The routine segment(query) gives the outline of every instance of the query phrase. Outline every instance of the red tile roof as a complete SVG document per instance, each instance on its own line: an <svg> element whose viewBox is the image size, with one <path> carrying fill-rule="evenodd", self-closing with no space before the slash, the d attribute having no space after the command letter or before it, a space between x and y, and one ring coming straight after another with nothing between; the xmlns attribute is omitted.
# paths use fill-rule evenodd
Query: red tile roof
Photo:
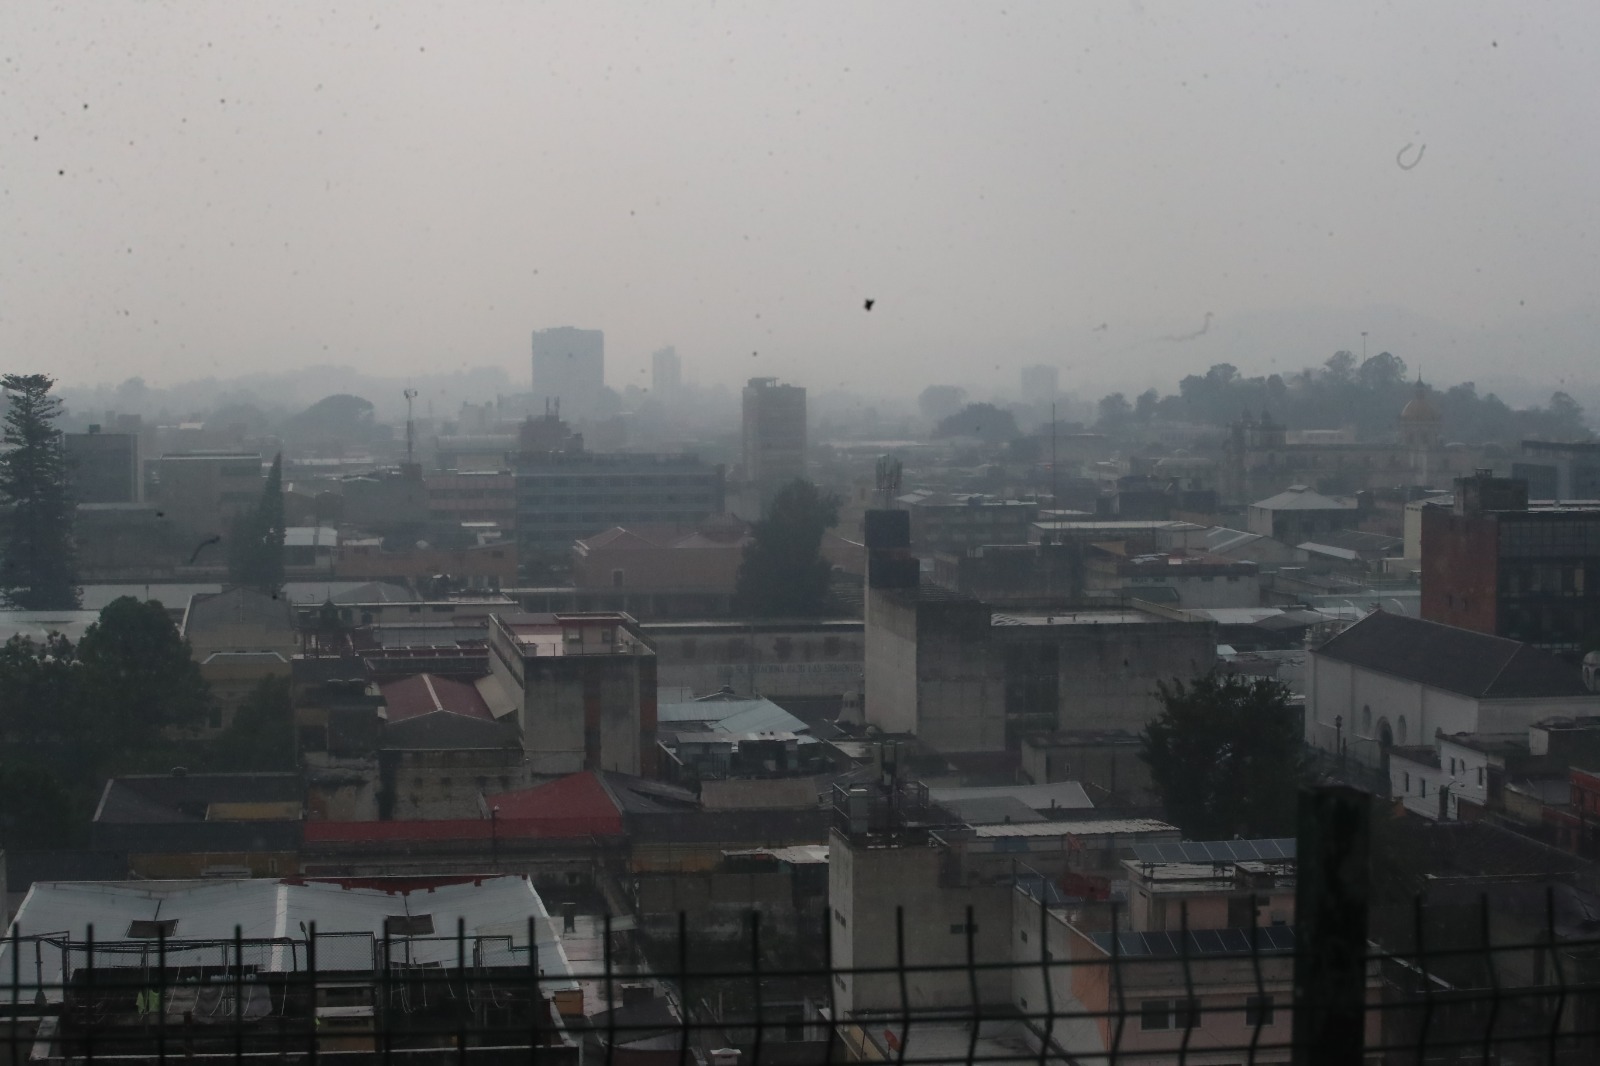
<svg viewBox="0 0 1600 1066"><path fill-rule="evenodd" d="M381 685L380 691L387 708L387 721L393 723L437 712L443 712L491 721L495 718L475 686L426 673Z"/></svg>

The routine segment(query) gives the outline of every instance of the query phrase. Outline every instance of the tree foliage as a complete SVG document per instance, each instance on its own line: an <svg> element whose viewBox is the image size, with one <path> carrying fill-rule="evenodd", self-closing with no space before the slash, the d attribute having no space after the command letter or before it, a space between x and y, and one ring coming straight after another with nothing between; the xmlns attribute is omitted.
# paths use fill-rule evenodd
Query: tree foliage
<svg viewBox="0 0 1600 1066"><path fill-rule="evenodd" d="M99 620L88 628L76 649L76 659L81 668L78 697L83 702L79 715L101 742L120 747L134 747L152 743L166 727L188 728L201 721L210 706L210 692L191 656L188 642L181 636L161 603L128 596L111 601L101 612Z"/></svg>
<svg viewBox="0 0 1600 1066"><path fill-rule="evenodd" d="M1285 836L1294 834L1297 790L1305 774L1300 729L1288 705L1289 691L1282 683L1266 678L1251 678L1214 671L1186 685L1181 679L1157 685L1165 709L1142 731L1143 754L1170 819L1192 840L1225 839L1235 836Z"/></svg>
<svg viewBox="0 0 1600 1066"><path fill-rule="evenodd" d="M264 677L237 711L232 721L214 744L209 769L233 772L258 771L287 771L296 769L297 757L291 688L288 677Z"/></svg>
<svg viewBox="0 0 1600 1066"><path fill-rule="evenodd" d="M1264 412L1290 429L1353 427L1365 437L1375 438L1395 431L1398 414L1415 393L1416 383L1403 359L1385 350L1363 361L1349 351L1338 351L1320 366L1295 373L1245 377L1230 363L1215 364L1204 373L1182 377L1176 395L1140 395L1134 409L1134 419L1142 423L1157 417L1170 421L1224 426L1246 414L1257 416ZM1480 396L1471 381L1430 391L1430 399L1440 415L1445 439L1476 443L1512 443L1523 438L1568 440L1589 438L1583 407L1566 392L1555 392L1547 405L1514 409L1492 393ZM1106 429L1122 425L1120 394L1101 400L1101 423ZM1109 402L1115 417L1105 418Z"/></svg>
<svg viewBox="0 0 1600 1066"><path fill-rule="evenodd" d="M274 459L259 501L254 508L236 517L232 524L229 537L229 579L234 584L275 596L284 584L284 547L286 528L282 484L282 456L280 452Z"/></svg>
<svg viewBox="0 0 1600 1066"><path fill-rule="evenodd" d="M754 525L751 542L746 546L736 582L735 607L740 613L763 617L819 615L826 612L831 566L820 551L823 534L838 523L839 499L798 478L777 492L767 516Z"/></svg>
<svg viewBox="0 0 1600 1066"><path fill-rule="evenodd" d="M5 450L0 453L0 503L12 506L7 535L0 549L0 597L7 605L24 610L75 610L80 603L72 529L74 508L70 495L67 461L62 438L55 424L62 411L61 400L49 394L55 382L44 374L23 375L9 374L0 379L8 404L3 421Z"/></svg>

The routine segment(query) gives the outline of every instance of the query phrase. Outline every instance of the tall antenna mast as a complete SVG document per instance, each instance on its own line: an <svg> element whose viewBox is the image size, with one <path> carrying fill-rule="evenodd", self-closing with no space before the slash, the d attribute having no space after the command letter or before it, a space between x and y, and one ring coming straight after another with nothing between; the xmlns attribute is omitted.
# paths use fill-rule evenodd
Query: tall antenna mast
<svg viewBox="0 0 1600 1066"><path fill-rule="evenodd" d="M403 393L407 404L406 439L406 459L408 468L414 464L414 433L413 402L418 394L417 390L410 388L406 388Z"/></svg>

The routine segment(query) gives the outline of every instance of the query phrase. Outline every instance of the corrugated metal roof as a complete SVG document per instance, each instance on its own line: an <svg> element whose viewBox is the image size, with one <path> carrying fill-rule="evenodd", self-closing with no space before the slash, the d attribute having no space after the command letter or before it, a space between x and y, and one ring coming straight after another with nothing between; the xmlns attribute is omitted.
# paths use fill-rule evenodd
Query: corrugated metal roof
<svg viewBox="0 0 1600 1066"><path fill-rule="evenodd" d="M762 698L740 700L703 700L657 704L657 723L663 725L696 722L710 723L716 731L745 733L769 731L810 732L806 723L772 701Z"/></svg>
<svg viewBox="0 0 1600 1066"><path fill-rule="evenodd" d="M316 925L320 967L369 970L373 963L371 944L384 937L386 917L430 915L435 937L407 937L410 958L415 964L453 967L458 961L457 922L463 920L467 937L496 937L484 946L494 965L526 965L531 918L540 967L546 976L569 979L556 985L575 988L571 969L541 898L524 876L489 876L393 892L363 885L266 879L116 882L36 882L19 909L15 923L22 930L69 932L80 943L89 924L96 929L96 968L137 967L147 965L149 951L118 952L116 941L149 946L153 941L128 938L132 921L177 921L166 947L169 965L182 965L186 951L216 956L216 942L232 940L236 932L246 940L277 939L280 943L261 953L257 964L275 973L305 969L304 931ZM64 951L42 952L47 999L60 1002ZM0 942L0 967L9 973L11 944ZM32 974L32 945L22 947ZM75 952L72 965L80 968L87 960Z"/></svg>

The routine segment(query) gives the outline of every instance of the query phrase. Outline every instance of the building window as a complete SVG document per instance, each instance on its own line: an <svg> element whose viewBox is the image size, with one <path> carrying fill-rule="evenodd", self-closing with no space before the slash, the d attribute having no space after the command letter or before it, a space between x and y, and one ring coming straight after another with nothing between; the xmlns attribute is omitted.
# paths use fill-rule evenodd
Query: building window
<svg viewBox="0 0 1600 1066"><path fill-rule="evenodd" d="M1246 1000L1245 1019L1247 1025L1253 1027L1262 1027L1274 1025L1274 1004L1272 995L1248 996Z"/></svg>
<svg viewBox="0 0 1600 1066"><path fill-rule="evenodd" d="M624 570L619 568L611 571L612 585L615 588L622 588L624 583Z"/></svg>
<svg viewBox="0 0 1600 1066"><path fill-rule="evenodd" d="M1411 786L1411 782L1409 772L1404 772L1404 791L1409 792Z"/></svg>
<svg viewBox="0 0 1600 1066"><path fill-rule="evenodd" d="M951 935L965 935L969 933L976 935L978 927L975 923L970 925L963 923L950 924L949 931Z"/></svg>
<svg viewBox="0 0 1600 1066"><path fill-rule="evenodd" d="M1484 767L1480 766L1477 769L1477 783L1481 788L1484 784L1484 778L1485 772Z"/></svg>
<svg viewBox="0 0 1600 1066"><path fill-rule="evenodd" d="M1143 1030L1196 1029L1201 1027L1201 1011L1198 999L1163 1000L1142 1000L1140 1010L1140 1023Z"/></svg>
<svg viewBox="0 0 1600 1066"><path fill-rule="evenodd" d="M384 932L386 936L426 936L434 934L434 926L431 914L397 915L386 916L384 920Z"/></svg>
<svg viewBox="0 0 1600 1066"><path fill-rule="evenodd" d="M1419 796L1425 798L1427 794L1426 789L1426 779L1419 776Z"/></svg>
<svg viewBox="0 0 1600 1066"><path fill-rule="evenodd" d="M1370 736L1372 732L1372 715L1370 705L1363 705L1361 721L1362 727L1362 734L1365 736Z"/></svg>
<svg viewBox="0 0 1600 1066"><path fill-rule="evenodd" d="M137 919L131 921L126 934L128 939L152 939L171 938L175 933L179 919L157 920L147 920Z"/></svg>

